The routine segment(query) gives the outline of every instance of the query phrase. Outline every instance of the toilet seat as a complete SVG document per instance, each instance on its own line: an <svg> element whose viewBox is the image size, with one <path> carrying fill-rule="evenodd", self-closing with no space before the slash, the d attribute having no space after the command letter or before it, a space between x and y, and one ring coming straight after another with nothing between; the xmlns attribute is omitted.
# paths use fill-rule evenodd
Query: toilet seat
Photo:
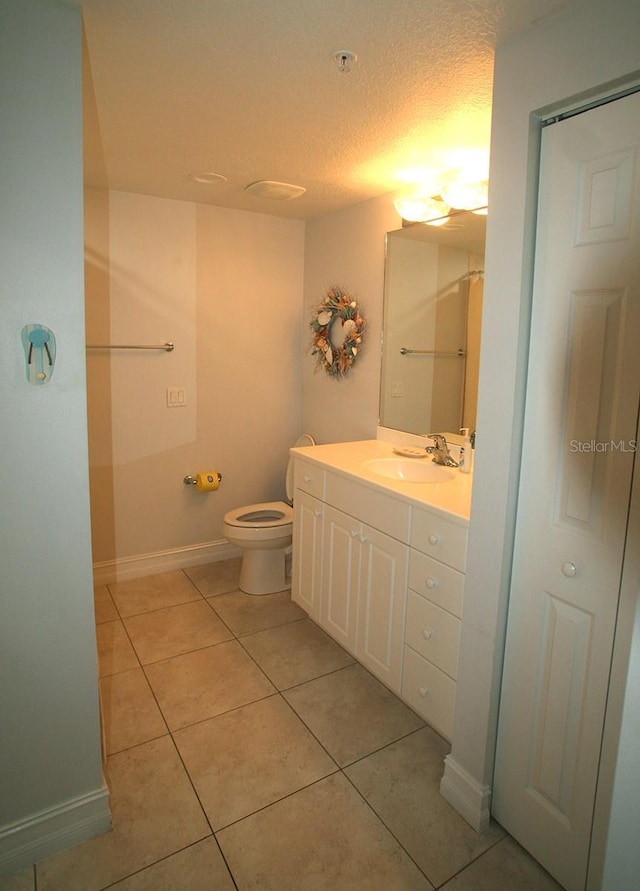
<svg viewBox="0 0 640 891"><path fill-rule="evenodd" d="M293 462L289 459L286 477L286 496L290 503L283 501L266 502L242 506L229 511L224 515L222 531L225 538L242 552L239 589L248 594L265 595L284 591L290 588L291 582L287 559L291 554L294 518L291 502L294 484ZM303 434L296 443L296 447L315 445L313 438L307 434Z"/></svg>
<svg viewBox="0 0 640 891"><path fill-rule="evenodd" d="M293 510L290 505L282 501L268 502L242 506L226 513L224 517L224 522L231 526L242 528L262 529L267 528L276 528L293 524Z"/></svg>

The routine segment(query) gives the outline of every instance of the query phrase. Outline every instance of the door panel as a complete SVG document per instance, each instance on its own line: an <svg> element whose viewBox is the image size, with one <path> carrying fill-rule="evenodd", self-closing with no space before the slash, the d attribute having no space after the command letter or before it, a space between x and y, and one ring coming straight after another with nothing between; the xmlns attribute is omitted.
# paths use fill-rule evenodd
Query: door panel
<svg viewBox="0 0 640 891"><path fill-rule="evenodd" d="M324 554L322 572L322 623L333 637L354 655L356 647L356 634L358 583L361 525L357 520L328 505L324 505Z"/></svg>
<svg viewBox="0 0 640 891"><path fill-rule="evenodd" d="M531 794L540 797L542 806L555 811L555 817L565 824L570 818L575 763L574 759L579 744L580 720L586 703L588 655L593 626L593 615L560 600L547 592L542 604L542 621L541 638L543 649L540 655L538 690L535 700L532 755L527 784Z"/></svg>
<svg viewBox="0 0 640 891"><path fill-rule="evenodd" d="M497 819L568 889L584 889L625 539L640 380L640 263L638 157L640 138L640 94L633 95L546 128L543 134L531 336L523 451L496 762L493 810Z"/></svg>
<svg viewBox="0 0 640 891"><path fill-rule="evenodd" d="M320 615L321 582L321 559L323 539L323 517L324 503L300 490L297 489L294 516L294 539L295 547L292 571L292 598L313 618L319 621Z"/></svg>
<svg viewBox="0 0 640 891"><path fill-rule="evenodd" d="M369 527L364 527L361 543L360 581L359 586L359 634L357 655L361 662L370 669L395 692L400 692L401 685L404 618L408 569L408 546Z"/></svg>
<svg viewBox="0 0 640 891"><path fill-rule="evenodd" d="M560 502L556 523L567 524L601 538L604 515L602 510L612 469L610 464L616 460L614 448L598 451L596 444L615 443L615 399L621 388L619 359L622 348L622 321L626 316L626 293L620 289L574 292L569 295L569 324L568 337L569 367L567 377L567 399L564 440L570 446L560 463Z"/></svg>

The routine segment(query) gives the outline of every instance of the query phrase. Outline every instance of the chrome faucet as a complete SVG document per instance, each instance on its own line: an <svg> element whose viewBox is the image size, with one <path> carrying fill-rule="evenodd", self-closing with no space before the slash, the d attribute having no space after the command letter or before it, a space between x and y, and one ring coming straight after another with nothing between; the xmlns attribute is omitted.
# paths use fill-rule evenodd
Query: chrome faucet
<svg viewBox="0 0 640 891"><path fill-rule="evenodd" d="M453 467L459 467L458 462L451 456L445 436L441 434L427 434L428 438L434 441L434 446L426 446L426 452L433 456L433 461L438 464Z"/></svg>

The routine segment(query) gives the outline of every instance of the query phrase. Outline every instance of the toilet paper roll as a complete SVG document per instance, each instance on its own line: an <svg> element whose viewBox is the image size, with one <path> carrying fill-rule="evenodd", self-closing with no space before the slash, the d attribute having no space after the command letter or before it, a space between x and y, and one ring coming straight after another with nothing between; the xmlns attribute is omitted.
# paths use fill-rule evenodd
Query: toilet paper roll
<svg viewBox="0 0 640 891"><path fill-rule="evenodd" d="M221 474L216 471L207 471L196 474L196 487L198 491L216 491L219 487L221 479Z"/></svg>

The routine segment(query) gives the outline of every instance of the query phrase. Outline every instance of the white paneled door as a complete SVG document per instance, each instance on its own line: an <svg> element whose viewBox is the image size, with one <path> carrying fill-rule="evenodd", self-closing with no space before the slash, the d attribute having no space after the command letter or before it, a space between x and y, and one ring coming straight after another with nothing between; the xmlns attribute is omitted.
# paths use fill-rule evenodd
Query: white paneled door
<svg viewBox="0 0 640 891"><path fill-rule="evenodd" d="M640 381L640 92L546 127L543 131L532 320L523 453L492 810L495 816L568 890L584 889L620 585L634 457Z"/></svg>

